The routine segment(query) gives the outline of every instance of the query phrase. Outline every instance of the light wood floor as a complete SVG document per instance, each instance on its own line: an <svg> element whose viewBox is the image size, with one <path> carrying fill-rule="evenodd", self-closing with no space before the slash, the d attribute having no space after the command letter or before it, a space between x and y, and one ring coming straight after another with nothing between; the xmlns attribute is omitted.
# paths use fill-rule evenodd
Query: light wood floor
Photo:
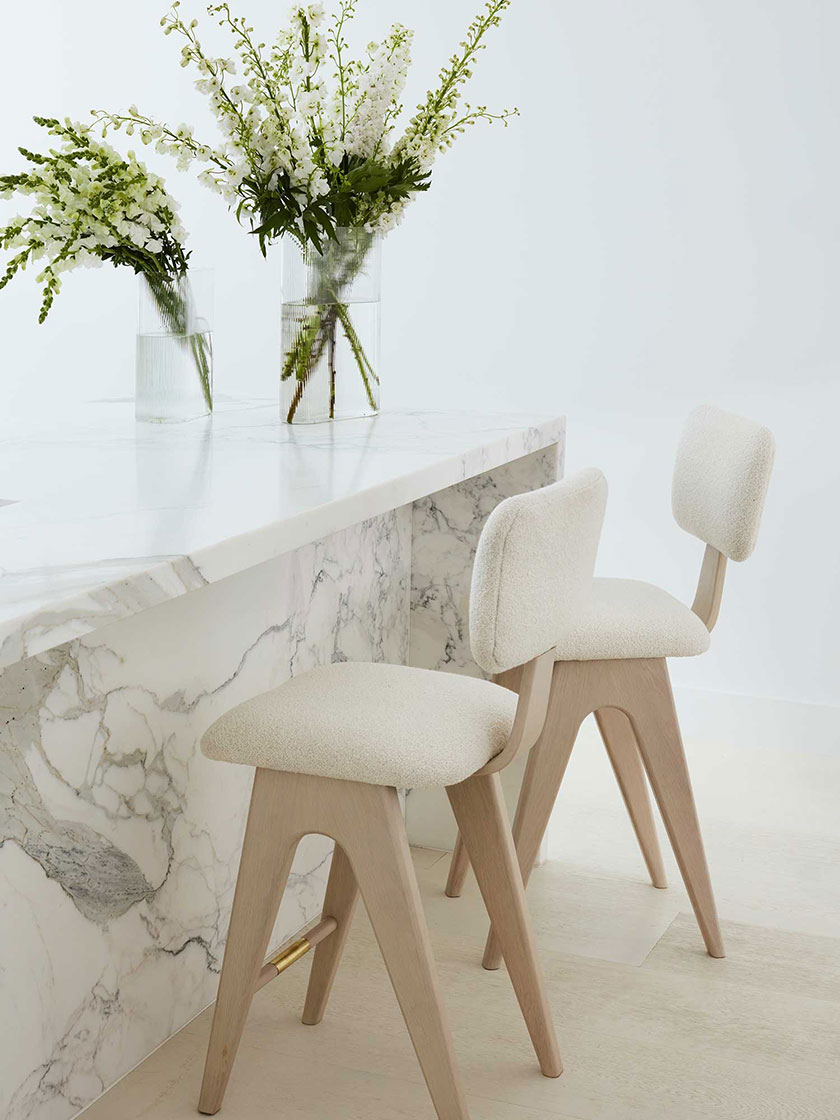
<svg viewBox="0 0 840 1120"><path fill-rule="evenodd" d="M460 901L441 896L449 859L436 851L415 850L415 859L473 1120L836 1120L840 1115L840 927L835 913L825 918L823 934L724 920L728 958L718 962L707 957L680 887L664 892L645 884L640 859L635 870L607 875L553 861L534 873L529 896L567 1072L558 1081L541 1078L505 971L486 973L479 966L487 923L472 876ZM325 1021L315 1029L299 1024L309 965L302 962L256 996L221 1117L244 1120L434 1120L434 1114L364 911L360 908ZM88 1110L84 1120L193 1120L210 1024L210 1011L201 1015ZM728 862L738 866L737 849Z"/></svg>

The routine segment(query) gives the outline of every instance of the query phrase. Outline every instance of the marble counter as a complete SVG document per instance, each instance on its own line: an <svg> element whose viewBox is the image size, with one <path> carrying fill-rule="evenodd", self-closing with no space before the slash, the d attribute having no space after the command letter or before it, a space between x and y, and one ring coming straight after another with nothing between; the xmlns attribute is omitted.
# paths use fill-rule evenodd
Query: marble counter
<svg viewBox="0 0 840 1120"><path fill-rule="evenodd" d="M0 1113L7 1120L68 1120L212 1000L215 994L244 826L252 772L204 760L197 745L203 731L224 709L313 666L334 660L380 660L475 672L468 650L466 606L473 551L486 516L503 497L548 483L558 474L563 422L549 416L394 412L372 419L293 430L279 423L275 405L242 402L221 408L212 421L160 427L134 425L130 405L101 403L43 425L0 428L0 508ZM314 836L302 843L273 936L278 944L318 914L332 848L326 838Z"/></svg>
<svg viewBox="0 0 840 1120"><path fill-rule="evenodd" d="M0 667L243 570L558 441L563 426L555 419L536 415L392 412L373 419L292 428L278 423L276 405L246 402L221 407L212 420L173 425L135 425L131 404L95 404L39 426L0 425L0 521Z"/></svg>

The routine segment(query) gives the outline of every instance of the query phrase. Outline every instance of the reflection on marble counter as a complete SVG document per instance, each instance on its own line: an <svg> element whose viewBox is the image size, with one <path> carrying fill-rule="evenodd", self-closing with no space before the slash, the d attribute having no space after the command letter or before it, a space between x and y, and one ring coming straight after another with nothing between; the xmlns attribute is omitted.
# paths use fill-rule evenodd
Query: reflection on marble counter
<svg viewBox="0 0 840 1120"><path fill-rule="evenodd" d="M290 551L561 440L562 420L530 413L387 412L375 418L308 427L290 427L279 422L276 404L241 402L220 407L213 419L175 425L136 425L129 403L96 403L48 424L0 427L0 497L12 503L0 509L0 666L7 665Z"/></svg>

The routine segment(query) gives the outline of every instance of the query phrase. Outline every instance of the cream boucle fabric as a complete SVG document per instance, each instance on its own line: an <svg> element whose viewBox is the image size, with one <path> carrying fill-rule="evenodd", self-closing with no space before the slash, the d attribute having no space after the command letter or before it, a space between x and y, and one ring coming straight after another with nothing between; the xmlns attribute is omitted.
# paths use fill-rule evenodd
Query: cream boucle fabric
<svg viewBox="0 0 840 1120"><path fill-rule="evenodd" d="M694 409L687 420L678 450L672 490L673 513L680 526L735 561L746 560L754 550L774 458L774 438L769 429L747 419L710 406Z"/></svg>
<svg viewBox="0 0 840 1120"><path fill-rule="evenodd" d="M208 729L201 742L202 752L211 759L254 766L404 788L438 787L459 783L477 771L504 748L513 725L517 700L515 693L491 682L453 674L386 664L340 663L312 670L227 712Z"/></svg>
<svg viewBox="0 0 840 1120"><path fill-rule="evenodd" d="M606 504L607 484L602 472L590 468L543 489L514 496L502 502L490 515L480 538L473 571L470 604L470 635L473 658L487 673L497 673L522 664L553 647L566 620L578 616L588 597Z"/></svg>
<svg viewBox="0 0 840 1120"><path fill-rule="evenodd" d="M581 611L565 620L556 642L557 660L563 661L694 656L705 652L710 646L710 633L697 615L668 593L653 585L633 580L593 579L590 599Z"/></svg>

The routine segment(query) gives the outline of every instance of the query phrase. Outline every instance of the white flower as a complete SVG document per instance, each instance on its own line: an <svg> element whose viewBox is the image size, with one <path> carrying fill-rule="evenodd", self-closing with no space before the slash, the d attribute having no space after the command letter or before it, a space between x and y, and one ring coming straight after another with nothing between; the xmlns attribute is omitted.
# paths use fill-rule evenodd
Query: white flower
<svg viewBox="0 0 840 1120"><path fill-rule="evenodd" d="M146 242L145 247L151 254L159 254L163 248L163 244L160 240L153 238L149 238Z"/></svg>

